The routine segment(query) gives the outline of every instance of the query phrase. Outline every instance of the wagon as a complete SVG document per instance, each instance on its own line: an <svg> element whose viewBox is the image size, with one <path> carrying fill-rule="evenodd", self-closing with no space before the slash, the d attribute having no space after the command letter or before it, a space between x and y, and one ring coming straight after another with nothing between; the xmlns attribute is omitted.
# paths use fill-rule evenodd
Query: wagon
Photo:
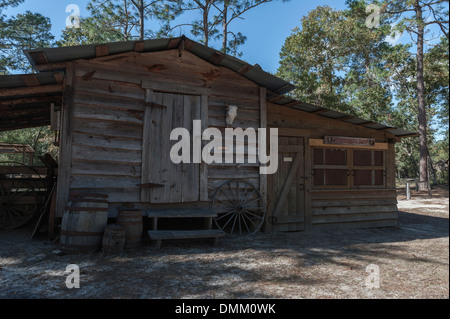
<svg viewBox="0 0 450 319"><path fill-rule="evenodd" d="M0 153L23 153L23 162L5 161L0 162L0 230L6 230L15 229L25 225L34 218L38 218L44 207L46 200L50 193L56 177L53 173L49 173L49 168L44 166L35 166L32 162L32 158L34 151L30 146L19 144L10 144L2 143L0 146ZM49 154L41 159L49 166Z"/></svg>

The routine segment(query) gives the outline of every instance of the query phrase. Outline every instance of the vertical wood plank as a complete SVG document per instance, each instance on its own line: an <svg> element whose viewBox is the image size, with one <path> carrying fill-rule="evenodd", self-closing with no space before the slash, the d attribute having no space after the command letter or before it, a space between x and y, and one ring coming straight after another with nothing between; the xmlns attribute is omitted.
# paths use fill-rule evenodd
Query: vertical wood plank
<svg viewBox="0 0 450 319"><path fill-rule="evenodd" d="M305 148L304 146L305 161L304 165L305 169L304 173L302 177L302 181L305 186L304 198L305 198L304 202L305 216L305 230L310 232L311 228L311 219L312 221L311 212L311 195L310 190L313 184L312 179L311 173L312 167L312 154L311 148L309 144L309 137L304 142Z"/></svg>
<svg viewBox="0 0 450 319"><path fill-rule="evenodd" d="M58 177L56 201L56 217L62 217L63 215L68 197L70 186L71 160L72 152L73 111L73 91L75 83L74 82L74 69L72 63L66 63L66 72L64 88L64 92L62 112L61 135L60 158Z"/></svg>
<svg viewBox="0 0 450 319"><path fill-rule="evenodd" d="M195 190L191 184L194 177L194 163L181 163L181 192L181 202L188 202L193 201ZM192 100L190 96L184 94L183 99L183 110L182 127L186 129L192 133L192 124L193 109L195 109L195 105ZM191 135L191 146L192 144L192 134Z"/></svg>
<svg viewBox="0 0 450 319"><path fill-rule="evenodd" d="M353 150L349 149L348 151L347 149L347 154L348 168L351 173L348 177L347 180L347 185L349 188L353 188L354 186L354 154Z"/></svg>
<svg viewBox="0 0 450 319"><path fill-rule="evenodd" d="M53 103L51 103L50 118L51 116L51 124L50 126L52 131L57 131L58 129L58 120L57 115L58 115L56 111L55 110L55 104Z"/></svg>
<svg viewBox="0 0 450 319"><path fill-rule="evenodd" d="M192 162L188 164L184 163L180 165L182 165L182 176L181 180L182 194L182 202L193 202L199 200L199 185L200 171L199 164ZM193 145L193 120L200 120L200 96L194 96L184 95L184 102L183 127L187 129L191 132L191 145ZM191 159L192 161L193 154L191 154Z"/></svg>
<svg viewBox="0 0 450 319"><path fill-rule="evenodd" d="M174 164L171 159L170 156L171 143L166 145L164 152L165 161L170 174L169 181L170 186L169 197L169 203L179 203L183 202L182 197L182 174L183 164ZM159 138L167 139L170 143L170 135L172 130L176 128L183 127L184 105L184 95L174 94L172 97L172 121L169 126L164 129L163 134Z"/></svg>
<svg viewBox="0 0 450 319"><path fill-rule="evenodd" d="M149 182L159 184L165 184L163 179L161 175L161 164L162 148L161 129L162 123L164 120L164 115L165 109L158 107L150 107L151 112L150 121L151 124L150 135L149 158L151 158L151 164L149 167ZM159 201L164 190L163 188L155 188L150 190L150 202L153 203ZM164 95L161 93L156 93L156 91L153 95L153 102L159 105L163 105L163 99Z"/></svg>
<svg viewBox="0 0 450 319"><path fill-rule="evenodd" d="M267 89L263 87L260 87L260 128L267 128L267 104L266 100L267 94ZM266 175L261 175L260 173L259 177L260 179L260 183L259 187L265 202L266 207L266 211L268 208L268 194L267 190L268 186L268 176ZM266 137L267 139L269 136L269 132L267 132ZM266 146L269 147L269 143L266 143ZM266 221L266 225L268 224Z"/></svg>
<svg viewBox="0 0 450 319"><path fill-rule="evenodd" d="M283 206L285 206L286 200L290 191L291 187L292 184L297 175L297 171L299 168L300 163L302 158L302 154L298 153L296 153L293 161L283 185L279 198L274 210L274 216L279 216L282 212Z"/></svg>
<svg viewBox="0 0 450 319"><path fill-rule="evenodd" d="M149 89L146 89L145 98L146 105L144 115L143 123L142 156L141 184L150 183L150 167L151 163L150 150L151 130L152 124L152 110L150 106L153 101L153 91ZM146 188L142 188L140 196L142 202L150 202L150 189Z"/></svg>
<svg viewBox="0 0 450 319"><path fill-rule="evenodd" d="M173 117L173 104L174 94L162 94L162 99L163 103L161 104L167 107L162 109L162 114L157 135L155 135L154 141L157 139L161 141L159 149L155 149L154 155L159 158L159 174L156 174L155 178L160 180L160 183L165 185L164 188L157 188L161 191L160 196L159 203L170 203L171 195L170 196L171 188L171 169L173 165L170 160L170 141L169 137L171 129Z"/></svg>
<svg viewBox="0 0 450 319"><path fill-rule="evenodd" d="M194 189L192 190L193 194L193 198L196 202L200 200L200 163L191 163L192 171L192 176L193 185L195 185ZM191 108L192 115L190 119L190 124L192 128L191 133L193 143L193 120L201 120L201 96L192 96L191 98L192 110ZM191 159L193 161L193 155ZM201 160L201 154L200 157ZM201 145L201 140L200 143Z"/></svg>
<svg viewBox="0 0 450 319"><path fill-rule="evenodd" d="M395 144L391 143L388 144L388 149L385 153L385 158L386 178L386 188L389 189L395 189L396 187L395 174Z"/></svg>
<svg viewBox="0 0 450 319"><path fill-rule="evenodd" d="M209 200L208 191L208 168L207 164L202 161L200 165L200 201L207 201ZM200 113L202 124L202 133L208 126L208 101L209 99L207 95L202 95L201 98L201 115ZM204 145L204 143L202 143L202 148Z"/></svg>
<svg viewBox="0 0 450 319"><path fill-rule="evenodd" d="M298 202L297 203L297 211L302 212L303 218L303 224L297 224L297 229L301 229L306 230L305 219L305 214L306 216L305 210L306 184L306 180L304 179L305 175L305 155L304 138L298 138L298 145L301 146L301 161L298 173L297 182L298 183L297 190L298 188L297 195ZM300 187L300 184L303 184L303 187Z"/></svg>

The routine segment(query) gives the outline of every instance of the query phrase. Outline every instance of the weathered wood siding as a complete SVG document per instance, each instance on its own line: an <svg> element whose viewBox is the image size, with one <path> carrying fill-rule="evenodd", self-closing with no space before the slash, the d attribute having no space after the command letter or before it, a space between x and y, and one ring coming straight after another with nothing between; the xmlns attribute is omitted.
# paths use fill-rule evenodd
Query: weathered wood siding
<svg viewBox="0 0 450 319"><path fill-rule="evenodd" d="M190 132L190 145L193 146L193 119L200 120L201 96L155 92L148 90L148 101L153 105L147 107L144 123L142 169L142 184L151 183L163 185L162 187L146 188L141 189L141 202L156 203L175 203L194 202L199 200L200 163L173 163L170 156L172 147L174 143L169 139L171 130L182 127Z"/></svg>
<svg viewBox="0 0 450 319"><path fill-rule="evenodd" d="M258 96L256 94L253 100L249 100L237 99L230 96L226 97L218 96L210 96L208 104L208 127L214 127L219 129L225 141L225 130L227 126L225 121L227 109L223 105L228 104L238 106L238 115L232 126L234 128L241 128L243 129L252 128L256 130L260 127L260 116ZM260 177L259 172L259 163L249 163L246 155L245 157L245 163L239 164L225 164L224 162L221 164L213 163L208 166L208 190L209 198L212 198L215 191L221 184L231 179L244 179L259 188ZM257 145L249 145L246 141L245 148L245 155L250 148L256 149ZM233 156L237 156L236 151Z"/></svg>
<svg viewBox="0 0 450 319"><path fill-rule="evenodd" d="M311 201L312 228L339 227L356 227L360 228L369 227L376 227L397 226L398 210L395 190L374 190L330 190L310 191Z"/></svg>
<svg viewBox="0 0 450 319"><path fill-rule="evenodd" d="M121 79L108 78L95 63L74 63L73 118L72 159L70 190L82 190L108 194L110 202L132 202L139 201L140 193L141 170L143 117L145 104L145 91L130 79L134 77L123 70Z"/></svg>
<svg viewBox="0 0 450 319"><path fill-rule="evenodd" d="M268 103L268 126L289 129L300 129L305 130L306 141L305 146L305 173L306 177L305 206L305 218L308 222L307 228L370 227L396 226L398 214L395 185L395 163L394 144L389 144L385 153L385 183L382 187L366 189L354 189L350 187L314 187L314 182L312 157L313 149L309 143L309 139L321 139L325 136L342 136L368 138L375 138L377 143L387 143L389 139L395 138L391 134L362 127L327 118L301 111Z"/></svg>
<svg viewBox="0 0 450 319"><path fill-rule="evenodd" d="M66 179L68 187L62 186L58 196L59 207L58 214L62 214L69 190L80 190L108 194L110 203L130 203L147 204L152 202L150 194L138 186L145 182L156 183L158 179L145 178L148 174L156 155L147 156L144 141L144 134L157 132L150 125L146 129L145 120L147 116L153 122L151 109L155 109L159 113L164 105L163 96L173 95L173 99L182 98L196 104L200 104L201 111L190 114L179 112L182 117L175 123L192 126L192 120L201 119L203 123L202 131L208 127L216 127L224 134L226 126L225 120L227 105L238 105L238 116L232 127L259 128L261 124L260 99L260 86L225 68L215 66L184 50L180 57L178 49L164 52L144 53L133 52L88 60L79 60L69 64L73 70L73 77L69 77L70 83L70 93L63 117L67 123L63 128L67 141L64 153L61 154L61 161L66 169ZM242 177L259 187L260 183L258 164L202 164L192 172L199 175L192 178L200 180L199 190L194 190L195 200L207 202L220 184L228 179ZM185 202L184 197L171 194L168 203ZM161 139L167 138L172 146L177 141L170 141L170 131L160 135ZM146 158L151 162L147 165L141 165ZM179 185L185 188L189 185L185 182ZM194 201L192 195L187 201ZM154 101L149 95L152 91ZM158 200L156 204L167 201ZM166 197L161 193L158 198Z"/></svg>

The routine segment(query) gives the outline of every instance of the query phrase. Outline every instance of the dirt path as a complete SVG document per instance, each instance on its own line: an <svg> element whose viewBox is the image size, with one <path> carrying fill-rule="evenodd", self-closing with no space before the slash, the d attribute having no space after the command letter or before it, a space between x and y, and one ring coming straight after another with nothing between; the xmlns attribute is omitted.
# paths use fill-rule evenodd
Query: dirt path
<svg viewBox="0 0 450 319"><path fill-rule="evenodd" d="M417 194L410 202L399 196L399 228L331 231L316 231L308 233L294 233L260 234L251 239L227 238L221 240L216 248L202 242L179 243L175 242L163 244L162 250L155 250L148 242L137 250L123 252L120 256L107 256L100 253L85 255L60 255L53 252L58 249L58 245L43 238L29 240L31 229L0 232L0 298L234 298L394 298L449 298L449 205L448 188L437 191L431 199ZM68 273L64 272L69 264L77 264L81 272L79 289L67 289L65 282ZM365 282L369 279L377 279L376 273L369 273L370 268L379 271L379 288L376 281Z"/></svg>

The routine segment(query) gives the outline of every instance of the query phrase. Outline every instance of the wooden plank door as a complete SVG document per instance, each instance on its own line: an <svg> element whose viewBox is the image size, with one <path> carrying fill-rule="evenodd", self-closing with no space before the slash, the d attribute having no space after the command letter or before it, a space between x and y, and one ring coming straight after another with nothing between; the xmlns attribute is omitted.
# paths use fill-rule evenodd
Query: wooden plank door
<svg viewBox="0 0 450 319"><path fill-rule="evenodd" d="M279 136L279 164L277 172L273 175L269 175L269 180L271 191L271 205L269 221L272 225L272 231L294 231L305 230L305 207L304 152L304 138L300 137Z"/></svg>
<svg viewBox="0 0 450 319"><path fill-rule="evenodd" d="M174 203L193 202L199 200L200 170L200 164L193 164L191 155L191 163L182 163L176 164L171 161L170 152L173 145L179 141L170 141L170 135L173 129L181 127L187 129L190 133L192 150L193 120L201 120L201 96L155 92L148 90L146 99L147 105L144 117L142 166L141 187L141 202L158 203Z"/></svg>

